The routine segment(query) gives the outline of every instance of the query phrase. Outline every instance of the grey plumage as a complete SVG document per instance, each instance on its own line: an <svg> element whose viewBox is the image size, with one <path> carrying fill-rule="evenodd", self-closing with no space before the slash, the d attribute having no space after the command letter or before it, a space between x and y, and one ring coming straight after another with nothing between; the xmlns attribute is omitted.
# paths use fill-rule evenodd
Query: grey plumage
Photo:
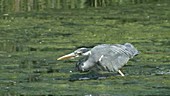
<svg viewBox="0 0 170 96"><path fill-rule="evenodd" d="M138 51L134 48L132 44L128 43L123 44L125 45L118 44L112 45L108 44L104 44L96 46L90 50L91 52L91 53L88 58L87 61L83 62L80 63L84 63L82 65L80 64L79 68L81 71L90 69L91 68L97 64L98 64L102 67L104 68L101 68L109 71L118 71L123 65L127 63L129 59L134 57L134 56L138 54ZM100 61L99 62L100 57L102 57Z"/></svg>
<svg viewBox="0 0 170 96"><path fill-rule="evenodd" d="M96 66L99 66L101 69L109 71L116 71L120 73L122 75L124 75L119 69L127 63L129 59L133 58L135 55L139 54L139 53L135 47L131 44L130 43L126 43L122 45L120 44L113 44L115 45L108 44L104 44L98 45L94 47L90 50L88 52L87 48L81 48L77 50L70 54L75 54L75 57L79 57L81 52L81 54L83 59L79 60L79 62L77 64L77 68L81 71L87 71Z"/></svg>

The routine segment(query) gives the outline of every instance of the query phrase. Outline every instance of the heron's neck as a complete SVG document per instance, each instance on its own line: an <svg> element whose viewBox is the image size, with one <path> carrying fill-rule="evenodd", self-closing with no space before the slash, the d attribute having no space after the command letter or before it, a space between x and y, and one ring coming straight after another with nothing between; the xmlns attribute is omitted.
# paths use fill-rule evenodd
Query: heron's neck
<svg viewBox="0 0 170 96"><path fill-rule="evenodd" d="M91 54L91 51L87 51L87 52L83 54L83 56L87 56Z"/></svg>

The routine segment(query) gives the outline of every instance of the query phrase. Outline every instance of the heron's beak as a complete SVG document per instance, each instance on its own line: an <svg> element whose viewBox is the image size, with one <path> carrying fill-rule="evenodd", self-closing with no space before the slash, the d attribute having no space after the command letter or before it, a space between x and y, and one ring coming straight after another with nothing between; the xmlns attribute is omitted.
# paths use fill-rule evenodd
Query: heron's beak
<svg viewBox="0 0 170 96"><path fill-rule="evenodd" d="M69 53L71 54L68 54L58 58L57 60L64 60L76 57L77 56L73 53Z"/></svg>

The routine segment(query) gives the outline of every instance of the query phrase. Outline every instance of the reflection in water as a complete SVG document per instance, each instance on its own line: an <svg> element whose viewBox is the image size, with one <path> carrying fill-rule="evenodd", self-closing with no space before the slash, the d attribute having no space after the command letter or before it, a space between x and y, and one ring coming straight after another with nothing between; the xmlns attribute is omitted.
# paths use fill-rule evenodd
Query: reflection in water
<svg viewBox="0 0 170 96"><path fill-rule="evenodd" d="M0 43L1 48L0 46L0 51L9 52L17 52L25 50L24 49L24 45L21 43L17 43L14 38L14 40L10 39L10 40L3 39L5 40L1 40Z"/></svg>
<svg viewBox="0 0 170 96"><path fill-rule="evenodd" d="M14 42L10 40L2 40L1 42L0 40L0 44L1 48L0 46L0 51L11 52L16 52L18 49L16 45L15 43L14 45Z"/></svg>

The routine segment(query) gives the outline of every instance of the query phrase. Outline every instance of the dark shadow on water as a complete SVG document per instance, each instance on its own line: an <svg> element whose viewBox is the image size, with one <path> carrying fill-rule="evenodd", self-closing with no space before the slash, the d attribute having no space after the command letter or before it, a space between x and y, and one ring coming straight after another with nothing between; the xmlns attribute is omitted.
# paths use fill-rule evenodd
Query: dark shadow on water
<svg viewBox="0 0 170 96"><path fill-rule="evenodd" d="M89 72L87 73L82 74L80 73L81 74L76 74L70 75L69 81L73 82L76 81L89 80L97 80L106 79L112 76L113 76L117 75L113 73L104 73L104 74L93 72Z"/></svg>

